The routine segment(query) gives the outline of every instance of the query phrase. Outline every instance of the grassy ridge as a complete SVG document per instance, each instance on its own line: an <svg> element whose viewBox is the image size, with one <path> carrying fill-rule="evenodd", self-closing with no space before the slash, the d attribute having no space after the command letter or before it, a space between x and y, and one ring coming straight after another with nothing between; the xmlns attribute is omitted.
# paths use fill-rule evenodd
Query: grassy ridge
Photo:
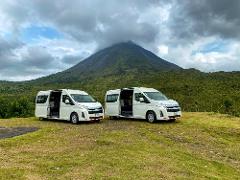
<svg viewBox="0 0 240 180"><path fill-rule="evenodd" d="M240 176L240 119L225 115L209 113L184 113L182 120L172 123L162 123L150 124L144 121L120 120L113 121L105 120L99 124L81 124L76 126L63 122L39 121L35 118L19 119L1 120L0 125L9 127L18 126L33 126L42 128L39 131L21 136L9 139L0 140L0 151L1 155L0 164L0 179L8 179L12 178L21 179L41 179L45 178L54 179L58 178L61 179L100 179L98 178L127 179L194 179L208 178L217 179L238 179Z"/></svg>

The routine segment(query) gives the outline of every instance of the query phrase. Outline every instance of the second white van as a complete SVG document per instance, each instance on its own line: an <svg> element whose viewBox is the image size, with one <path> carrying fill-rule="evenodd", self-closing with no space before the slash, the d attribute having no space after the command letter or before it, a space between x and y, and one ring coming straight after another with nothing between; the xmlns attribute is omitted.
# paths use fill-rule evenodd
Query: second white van
<svg viewBox="0 0 240 180"><path fill-rule="evenodd" d="M58 89L60 90L55 90L41 91L37 93L36 99L35 116L41 119L45 118L48 119L66 120L70 121L76 125L79 121L100 121L104 116L104 111L102 105L93 98L87 93L83 91L78 90L62 89Z"/></svg>
<svg viewBox="0 0 240 180"><path fill-rule="evenodd" d="M178 103L174 100L169 99L163 94L157 90L152 88L138 87L131 88L127 88L111 90L107 91L105 97L105 114L111 118L118 117L132 118L141 119L146 119L152 123L158 120L167 120L174 121L181 116L181 109Z"/></svg>

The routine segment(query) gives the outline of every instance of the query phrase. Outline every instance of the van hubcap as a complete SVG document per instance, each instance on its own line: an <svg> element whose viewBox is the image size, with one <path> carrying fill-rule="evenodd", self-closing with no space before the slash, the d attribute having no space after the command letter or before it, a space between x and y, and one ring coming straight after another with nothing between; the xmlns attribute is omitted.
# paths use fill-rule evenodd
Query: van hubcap
<svg viewBox="0 0 240 180"><path fill-rule="evenodd" d="M75 115L72 116L72 121L73 123L77 123L77 116Z"/></svg>
<svg viewBox="0 0 240 180"><path fill-rule="evenodd" d="M149 122L153 122L155 119L154 114L150 113L148 115L148 120Z"/></svg>

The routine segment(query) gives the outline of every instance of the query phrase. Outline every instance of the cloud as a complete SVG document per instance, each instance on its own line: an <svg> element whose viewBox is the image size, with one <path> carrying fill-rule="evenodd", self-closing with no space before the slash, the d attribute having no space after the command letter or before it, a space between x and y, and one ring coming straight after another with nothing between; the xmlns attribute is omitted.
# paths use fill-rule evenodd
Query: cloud
<svg viewBox="0 0 240 180"><path fill-rule="evenodd" d="M68 68L82 60L98 50L118 42L131 40L154 52L169 61L186 68L194 67L206 71L214 71L223 70L227 71L240 70L239 59L239 53L236 47L240 47L240 36L239 32L240 26L240 2L237 0L213 0L209 1L205 0L197 1L187 0L183 1L177 0L134 0L130 1L126 0L119 1L115 0L94 0L88 1L84 0L60 1L54 0L50 1L46 0L11 0L0 3L0 79L17 80L29 79L38 77L61 71Z"/></svg>
<svg viewBox="0 0 240 180"><path fill-rule="evenodd" d="M153 13L155 9L154 7L161 4L156 1L149 1L145 0L137 1L138 0L130 1L125 0L121 1L114 1L108 0L103 2L99 0L87 1L82 1L74 0L70 3L66 1L46 1L38 0L34 2L35 15L40 18L40 20L53 25L65 33L70 35L80 42L89 42L96 41L101 48L119 42L125 41L131 39L135 41L148 42L153 42L159 31L156 24L149 20L149 18L154 17L156 21L161 21L161 19L156 17L159 13ZM152 16L146 17L145 16L152 13Z"/></svg>
<svg viewBox="0 0 240 180"><path fill-rule="evenodd" d="M27 80L47 75L58 72L64 69L68 68L77 63L81 61L85 57L90 55L89 49L84 48L81 44L76 43L69 40L56 40L42 39L38 43L32 44L24 44L20 42L16 41L10 41L2 40L0 44L0 61L2 65L0 67L0 79L4 80L5 79L15 81L23 80ZM89 46L94 47L94 44Z"/></svg>
<svg viewBox="0 0 240 180"><path fill-rule="evenodd" d="M231 50L228 52L213 52L201 53L201 52L194 55L193 56L193 62L192 66L196 68L200 69L204 71L223 71L227 69L230 71L239 71L240 63L239 57L240 53L239 47L240 49L240 44L236 43L238 44L232 43L229 48ZM198 63L201 66L197 66Z"/></svg>
<svg viewBox="0 0 240 180"><path fill-rule="evenodd" d="M159 45L158 48L158 53L160 56L165 55L169 54L168 53L168 46L164 45Z"/></svg>
<svg viewBox="0 0 240 180"><path fill-rule="evenodd" d="M177 0L171 12L172 19L171 22L172 33L179 38L183 39L192 40L200 35L205 37L210 36L219 36L220 38L224 38L239 39L240 35L238 31L240 28L240 1L236 0L210 0L212 1L205 0L197 1L187 0L183 1Z"/></svg>

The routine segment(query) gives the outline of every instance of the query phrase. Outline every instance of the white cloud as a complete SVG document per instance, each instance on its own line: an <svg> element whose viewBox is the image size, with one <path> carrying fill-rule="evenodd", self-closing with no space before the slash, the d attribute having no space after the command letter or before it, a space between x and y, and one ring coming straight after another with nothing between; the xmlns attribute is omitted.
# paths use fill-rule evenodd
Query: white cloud
<svg viewBox="0 0 240 180"><path fill-rule="evenodd" d="M158 52L159 56L164 56L168 54L168 46L164 45L159 45L158 48Z"/></svg>
<svg viewBox="0 0 240 180"><path fill-rule="evenodd" d="M240 61L239 57L240 53L240 43L238 42L229 42L225 48L227 50L223 51L217 51L201 52L200 50L205 46L214 41L216 41L216 37L212 37L210 38L203 38L190 45L186 46L182 46L172 47L169 50L169 54L166 58L179 65L181 65L185 68L195 68L205 72L224 71L239 71L240 69Z"/></svg>

